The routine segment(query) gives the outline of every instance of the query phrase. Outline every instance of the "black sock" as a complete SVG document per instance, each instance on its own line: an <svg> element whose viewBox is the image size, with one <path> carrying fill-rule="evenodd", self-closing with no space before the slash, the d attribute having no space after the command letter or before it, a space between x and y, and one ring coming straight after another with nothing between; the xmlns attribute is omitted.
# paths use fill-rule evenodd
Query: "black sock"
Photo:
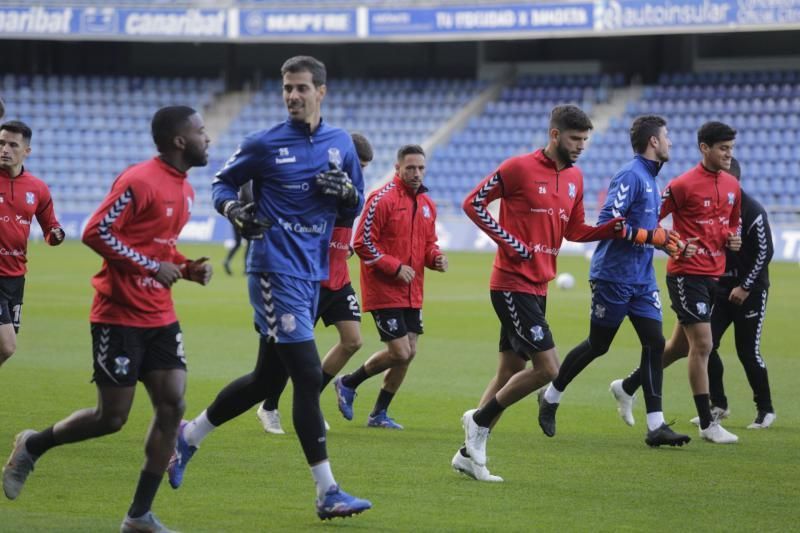
<svg viewBox="0 0 800 533"><path fill-rule="evenodd" d="M54 430L52 426L29 437L25 442L25 447L29 454L37 458L53 447L57 446L54 436Z"/></svg>
<svg viewBox="0 0 800 533"><path fill-rule="evenodd" d="M464 457L470 457L466 449L466 447L467 446L463 445L462 446L459 450L460 454Z"/></svg>
<svg viewBox="0 0 800 533"><path fill-rule="evenodd" d="M382 388L380 391L372 412L370 416L375 416L381 411L388 410L389 405L394 397L395 393L389 392Z"/></svg>
<svg viewBox="0 0 800 533"><path fill-rule="evenodd" d="M641 385L641 373L639 368L637 368L626 378L622 381L622 388L628 395L633 396L638 389Z"/></svg>
<svg viewBox="0 0 800 533"><path fill-rule="evenodd" d="M709 389L710 391L711 405L722 408L723 410L728 408L728 402L724 390L723 375L724 377L724 366L716 348L712 350L709 356L708 363Z"/></svg>
<svg viewBox="0 0 800 533"><path fill-rule="evenodd" d="M150 510L157 491L164 474L158 475L145 471L141 471L133 502L128 512L128 516L132 518L140 517Z"/></svg>
<svg viewBox="0 0 800 533"><path fill-rule="evenodd" d="M269 411L273 411L278 409L278 399L276 398L266 398L262 404L262 408L265 410Z"/></svg>
<svg viewBox="0 0 800 533"><path fill-rule="evenodd" d="M327 385L334 379L335 375L331 375L323 371L322 374L322 380L321 391L324 390Z"/></svg>
<svg viewBox="0 0 800 533"><path fill-rule="evenodd" d="M491 423L505 408L498 403L496 397L493 397L488 403L481 408L477 410L473 417L474 422L482 427L489 427Z"/></svg>
<svg viewBox="0 0 800 533"><path fill-rule="evenodd" d="M364 365L362 365L354 372L343 377L342 382L345 386L353 389L357 388L361 383L370 377L367 373Z"/></svg>
<svg viewBox="0 0 800 533"><path fill-rule="evenodd" d="M710 398L709 394L700 394L694 395L694 399L699 417L700 421L700 429L706 429L710 424L712 418L710 408Z"/></svg>

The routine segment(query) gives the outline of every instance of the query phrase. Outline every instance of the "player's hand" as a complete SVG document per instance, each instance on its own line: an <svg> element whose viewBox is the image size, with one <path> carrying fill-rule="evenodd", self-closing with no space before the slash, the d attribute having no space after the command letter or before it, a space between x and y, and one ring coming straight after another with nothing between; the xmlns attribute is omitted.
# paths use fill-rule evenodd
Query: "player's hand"
<svg viewBox="0 0 800 533"><path fill-rule="evenodd" d="M171 287L179 278L180 280L182 274L180 266L168 261L161 262L158 272L153 278L163 286L167 288Z"/></svg>
<svg viewBox="0 0 800 533"><path fill-rule="evenodd" d="M354 254L355 256L355 250L353 246L352 245L348 245L348 253L347 257L348 261Z"/></svg>
<svg viewBox="0 0 800 533"><path fill-rule="evenodd" d="M411 283L415 276L415 270L410 266L402 264L395 277L399 280L407 284Z"/></svg>
<svg viewBox="0 0 800 533"><path fill-rule="evenodd" d="M55 227L50 230L47 241L51 246L55 246L60 245L64 241L65 237L65 233L62 227Z"/></svg>
<svg viewBox="0 0 800 533"><path fill-rule="evenodd" d="M742 239L740 235L733 233L729 233L727 240L726 245L730 250L734 252L738 252L741 248L742 244Z"/></svg>
<svg viewBox="0 0 800 533"><path fill-rule="evenodd" d="M749 296L750 292L742 287L738 286L731 290L728 299L733 304L741 306Z"/></svg>
<svg viewBox="0 0 800 533"><path fill-rule="evenodd" d="M448 259L443 253L435 258L434 263L434 270L441 272L446 272L448 268Z"/></svg>
<svg viewBox="0 0 800 533"><path fill-rule="evenodd" d="M348 174L338 167L336 164L329 162L330 168L328 171L318 174L315 178L316 184L323 194L333 196L337 198L348 207L354 207L358 205L359 199L359 195Z"/></svg>
<svg viewBox="0 0 800 533"><path fill-rule="evenodd" d="M256 240L263 239L263 232L271 227L272 223L266 220L258 219L255 215L255 203L251 202L246 204L238 201L230 201L225 204L223 213L239 230L243 238L250 240Z"/></svg>
<svg viewBox="0 0 800 533"><path fill-rule="evenodd" d="M183 266L183 273L185 278L191 281L198 283L202 285L206 285L210 282L213 272L212 266L206 262L210 259L210 258L205 256L195 260L188 260Z"/></svg>
<svg viewBox="0 0 800 533"><path fill-rule="evenodd" d="M695 243L700 237L692 237L686 239L686 246L682 254L682 257L687 259L693 257L697 253L698 247Z"/></svg>
<svg viewBox="0 0 800 533"><path fill-rule="evenodd" d="M680 238L680 235L677 231L669 230L667 243L661 248L674 259L678 259L685 249L687 244Z"/></svg>

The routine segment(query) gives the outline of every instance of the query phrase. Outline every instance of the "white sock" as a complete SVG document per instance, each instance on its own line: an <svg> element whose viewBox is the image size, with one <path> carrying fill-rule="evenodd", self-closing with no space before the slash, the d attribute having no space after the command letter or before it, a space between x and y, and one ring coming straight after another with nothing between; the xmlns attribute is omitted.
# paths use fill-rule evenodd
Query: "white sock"
<svg viewBox="0 0 800 533"><path fill-rule="evenodd" d="M329 461L326 460L318 464L310 467L316 486L318 499L323 499L326 493L332 486L336 485L335 479L334 479Z"/></svg>
<svg viewBox="0 0 800 533"><path fill-rule="evenodd" d="M556 389L551 382L545 391L544 396L545 401L552 404L556 403L560 403L560 399L563 392Z"/></svg>
<svg viewBox="0 0 800 533"><path fill-rule="evenodd" d="M656 412L647 413L647 424L649 430L654 430L658 428L665 423L663 412L660 411Z"/></svg>
<svg viewBox="0 0 800 533"><path fill-rule="evenodd" d="M198 447L204 438L216 428L208 419L206 409L203 412L185 426L183 434L186 441L190 446Z"/></svg>

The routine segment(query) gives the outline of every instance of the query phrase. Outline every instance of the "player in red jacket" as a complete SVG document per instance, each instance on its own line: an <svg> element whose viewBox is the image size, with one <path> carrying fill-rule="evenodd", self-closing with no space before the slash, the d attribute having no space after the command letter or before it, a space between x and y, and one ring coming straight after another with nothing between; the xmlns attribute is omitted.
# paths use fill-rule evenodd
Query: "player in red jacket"
<svg viewBox="0 0 800 533"><path fill-rule="evenodd" d="M667 285L672 304L678 320L671 338L666 344L662 360L665 367L683 354L688 354L689 381L693 392L700 425L700 437L711 442L723 444L738 442L738 437L725 429L711 413L708 374L708 359L713 347L711 315L719 278L725 272L726 248L737 252L741 247L741 237L738 233L741 209L741 192L738 180L727 172L730 168L737 131L722 122L707 122L698 129L698 143L702 158L701 163L670 182L664 191L660 219L672 214L674 229L693 243L694 255L669 259L667 266ZM642 381L638 369L623 381L614 393L618 403L618 410L624 419L632 416L633 393Z"/></svg>
<svg viewBox="0 0 800 533"><path fill-rule="evenodd" d="M186 363L181 330L175 314L170 288L181 277L204 285L209 282L212 272L204 257L192 262L176 251L176 242L191 213L195 193L187 180L187 171L192 167L206 165L209 141L200 115L190 107L176 106L159 109L152 119L152 134L160 156L127 168L116 180L109 194L89 220L82 241L104 258L101 270L92 280L96 292L90 315L94 362L94 379L98 392L98 406L78 411L41 432L26 429L17 436L14 449L3 471L3 488L8 499L16 499L37 458L51 448L116 432L124 425L133 402L137 381L144 382L154 408L154 415L145 446L146 457L132 504L121 526L121 532L166 531L150 510L154 498L174 449L178 429L184 410Z"/></svg>
<svg viewBox="0 0 800 533"><path fill-rule="evenodd" d="M16 337L19 330L25 282L27 246L31 222L34 215L42 229L47 243L53 246L63 243L65 234L55 216L50 191L45 183L28 172L24 167L24 161L31 152L32 130L25 124L18 121L11 121L0 125L0 367L16 351ZM0 118L3 110L0 102Z"/></svg>
<svg viewBox="0 0 800 533"><path fill-rule="evenodd" d="M398 150L395 176L391 182L371 194L366 203L356 233L354 247L361 260L361 286L364 311L372 312L381 340L386 344L386 348L374 354L357 370L334 381L340 411L347 420L352 420L355 389L368 378L386 370L383 385L375 405L368 419L368 426L396 429L403 427L386 414L391 401L402 383L411 361L415 357L418 337L423 333L422 312L425 267L445 273L448 265L447 258L438 248L435 225L436 208L423 183L425 172L425 152L419 145L405 145Z"/></svg>
<svg viewBox="0 0 800 533"><path fill-rule="evenodd" d="M316 315L316 321L322 320L326 327L333 325L339 334L339 340L327 353L322 361L322 391L330 383L362 345L361 332L361 312L356 294L352 286L347 261L354 254L351 244L354 220L348 217L336 219L329 247L329 279L321 282ZM257 415L266 433L284 434L278 409L279 399L289 379L288 374L284 373L282 377L276 376L271 377L266 399L257 409ZM368 139L360 133L351 133L351 135L363 171L373 159L373 149Z"/></svg>
<svg viewBox="0 0 800 533"><path fill-rule="evenodd" d="M556 261L563 239L582 242L628 236L620 219L613 219L598 227L586 226L583 202L583 176L574 164L584 149L593 125L588 116L575 105L562 105L554 108L551 114L547 147L532 153L508 159L473 189L464 201L463 210L498 246L490 282L491 301L501 323L499 364L498 369L481 398L479 409L468 410L462 417L466 435L465 446L456 452L451 464L456 470L481 481L503 481L500 477L491 475L486 467L486 442L490 428L505 409L549 382L557 375L559 367L554 341L545 317L547 285L556 275ZM487 210L488 203L501 198L499 222ZM526 369L526 362L530 359L534 367Z"/></svg>

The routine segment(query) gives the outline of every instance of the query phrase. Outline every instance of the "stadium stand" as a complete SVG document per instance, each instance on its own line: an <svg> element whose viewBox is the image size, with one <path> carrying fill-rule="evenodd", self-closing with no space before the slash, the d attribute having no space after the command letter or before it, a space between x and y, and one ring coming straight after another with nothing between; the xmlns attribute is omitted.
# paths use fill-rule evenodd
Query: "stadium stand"
<svg viewBox="0 0 800 533"><path fill-rule="evenodd" d="M460 205L467 192L484 176L493 170L502 161L510 156L531 151L532 147L545 145L549 113L552 107L560 103L575 103L590 113L596 104L608 102L611 89L624 85L624 77L596 74L576 75L531 75L521 76L512 84L504 89L496 100L489 102L481 114L470 120L466 127L452 136L449 143L436 149L429 161L429 173L435 178L431 180L432 194L443 212L460 210ZM587 191L598 192L599 181L587 180Z"/></svg>
<svg viewBox="0 0 800 533"><path fill-rule="evenodd" d="M5 74L0 85L7 107L6 119L21 119L33 128L32 152L27 162L28 168L48 183L60 212L89 212L96 208L114 178L129 165L152 156L154 152L149 124L154 110L164 105L183 104L204 109L224 87L221 79L120 77L106 76L25 76Z"/></svg>
<svg viewBox="0 0 800 533"><path fill-rule="evenodd" d="M402 144L420 144L477 94L487 83L473 80L437 79L420 80L404 79L369 80L358 79L331 80L323 108L323 119L337 126L366 135L373 145L375 157L365 176L366 186L370 187L385 177L394 164L396 151ZM210 187L210 177L235 150L242 138L250 132L270 126L285 119L286 113L279 88L279 80L274 80L264 84L249 103L232 122L229 128L211 148L209 166L205 169L195 169L199 178L193 182L200 192L206 184Z"/></svg>

